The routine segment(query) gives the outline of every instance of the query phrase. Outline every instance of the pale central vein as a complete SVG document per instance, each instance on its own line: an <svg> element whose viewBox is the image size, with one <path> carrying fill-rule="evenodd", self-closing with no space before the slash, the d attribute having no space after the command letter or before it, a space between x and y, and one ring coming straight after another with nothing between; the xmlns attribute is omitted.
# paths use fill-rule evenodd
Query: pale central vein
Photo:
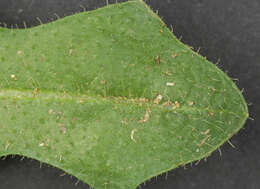
<svg viewBox="0 0 260 189"><path fill-rule="evenodd" d="M140 103L145 107L153 107L171 111L188 113L189 112L196 112L200 114L210 111L206 108L181 104L180 108L174 109L173 110L173 106L167 106L160 104L155 104L152 100L140 97L135 98L119 97L121 96L116 97L112 96L104 97L100 95L95 95L81 94L75 95L77 94L69 94L65 92L63 93L59 92L43 91L36 92L33 90L26 90L22 91L13 89L0 89L0 99L7 99L11 98L20 100L27 99L35 99L52 100L50 99L59 100L70 100L68 101L74 100L79 103L84 102L94 102L98 104L98 103L103 102L109 102L117 104L123 104L130 105L128 104L136 105L140 105ZM247 115L239 115L233 112L228 110L219 109L215 109L211 111L215 111L213 112L218 113L233 114L234 116L239 117L243 120L243 117L247 117Z"/></svg>

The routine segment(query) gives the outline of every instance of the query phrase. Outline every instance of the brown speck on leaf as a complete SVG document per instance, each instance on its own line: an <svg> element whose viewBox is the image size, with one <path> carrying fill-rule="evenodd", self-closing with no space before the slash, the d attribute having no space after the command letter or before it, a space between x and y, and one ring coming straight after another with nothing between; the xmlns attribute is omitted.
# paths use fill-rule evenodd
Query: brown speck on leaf
<svg viewBox="0 0 260 189"><path fill-rule="evenodd" d="M163 33L163 29L160 29L160 32Z"/></svg>
<svg viewBox="0 0 260 189"><path fill-rule="evenodd" d="M84 102L83 98L82 100L81 98L79 101L80 104L83 104Z"/></svg>
<svg viewBox="0 0 260 189"><path fill-rule="evenodd" d="M33 92L32 93L34 96L37 95L38 91L38 88L34 88Z"/></svg>
<svg viewBox="0 0 260 189"><path fill-rule="evenodd" d="M66 129L63 123L61 125L60 123L60 127L62 134L65 134L66 133Z"/></svg>
<svg viewBox="0 0 260 189"><path fill-rule="evenodd" d="M172 54L172 58L175 58L179 55L176 54Z"/></svg>
<svg viewBox="0 0 260 189"><path fill-rule="evenodd" d="M101 80L100 82L103 86L106 82L106 80Z"/></svg>
<svg viewBox="0 0 260 189"><path fill-rule="evenodd" d="M148 99L144 98L139 98L140 103L141 102L145 102L143 103L150 101Z"/></svg>
<svg viewBox="0 0 260 189"><path fill-rule="evenodd" d="M121 123L125 125L128 125L127 119L123 119L125 120L121 120Z"/></svg>
<svg viewBox="0 0 260 189"><path fill-rule="evenodd" d="M209 115L212 116L214 115L214 112L209 112Z"/></svg>
<svg viewBox="0 0 260 189"><path fill-rule="evenodd" d="M51 115L52 114L55 114L54 110L52 109L51 109L47 112Z"/></svg>
<svg viewBox="0 0 260 189"><path fill-rule="evenodd" d="M158 55L155 57L155 61L158 66L160 63L160 56Z"/></svg>
<svg viewBox="0 0 260 189"><path fill-rule="evenodd" d="M72 55L73 50L71 48L69 51L69 55Z"/></svg>
<svg viewBox="0 0 260 189"><path fill-rule="evenodd" d="M180 107L180 105L178 101L174 101L176 102L174 103L173 108L174 110Z"/></svg>
<svg viewBox="0 0 260 189"><path fill-rule="evenodd" d="M191 101L189 102L188 103L189 106L193 106L194 102Z"/></svg>
<svg viewBox="0 0 260 189"><path fill-rule="evenodd" d="M181 141L182 137L182 136L178 136L178 137Z"/></svg>
<svg viewBox="0 0 260 189"><path fill-rule="evenodd" d="M167 107L173 104L172 103L169 99L168 101L163 103L162 105Z"/></svg>
<svg viewBox="0 0 260 189"><path fill-rule="evenodd" d="M131 137L130 135L131 141L132 139L135 143L137 141L134 139L134 135L137 130L135 127L131 132Z"/></svg>
<svg viewBox="0 0 260 189"><path fill-rule="evenodd" d="M155 104L159 104L160 102L163 98L163 96L159 94L154 101Z"/></svg>
<svg viewBox="0 0 260 189"><path fill-rule="evenodd" d="M175 105L178 109L180 107L180 103L179 105L178 101L175 101Z"/></svg>
<svg viewBox="0 0 260 189"><path fill-rule="evenodd" d="M163 72L163 74L170 76L173 74L167 70L168 71Z"/></svg>
<svg viewBox="0 0 260 189"><path fill-rule="evenodd" d="M139 120L139 123L144 123L148 121L150 117L151 110L148 108L147 107L145 115L143 119Z"/></svg>
<svg viewBox="0 0 260 189"><path fill-rule="evenodd" d="M17 51L17 55L22 55L23 53L23 51L19 50Z"/></svg>
<svg viewBox="0 0 260 189"><path fill-rule="evenodd" d="M137 101L137 99L129 99L127 102L128 104L129 100L133 103L136 103Z"/></svg>

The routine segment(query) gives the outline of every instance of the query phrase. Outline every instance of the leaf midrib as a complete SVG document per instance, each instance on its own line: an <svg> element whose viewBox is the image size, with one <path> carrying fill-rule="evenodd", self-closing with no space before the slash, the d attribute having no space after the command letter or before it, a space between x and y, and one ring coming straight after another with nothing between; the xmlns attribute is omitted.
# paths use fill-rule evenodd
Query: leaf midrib
<svg viewBox="0 0 260 189"><path fill-rule="evenodd" d="M82 103L89 102L110 102L115 104L128 105L130 104L138 106L141 102L144 107L150 107L159 108L170 111L179 112L208 112L213 110L215 113L219 113L232 114L235 116L239 117L242 119L248 117L248 115L243 114L239 115L231 111L222 109L213 109L211 110L206 107L202 108L201 107L191 106L183 104L178 108L174 110L167 107L162 104L163 103L157 104L152 101L154 100L147 99L146 98L147 102L143 102L142 97L131 98L110 96L104 97L100 95L95 96L86 94L81 94L65 93L49 91L43 90L45 91L40 91L36 94L33 94L33 90L22 90L24 91L13 89L0 89L0 99L12 98L17 100L30 99L56 100L65 101L69 101L73 100L78 102L82 101Z"/></svg>

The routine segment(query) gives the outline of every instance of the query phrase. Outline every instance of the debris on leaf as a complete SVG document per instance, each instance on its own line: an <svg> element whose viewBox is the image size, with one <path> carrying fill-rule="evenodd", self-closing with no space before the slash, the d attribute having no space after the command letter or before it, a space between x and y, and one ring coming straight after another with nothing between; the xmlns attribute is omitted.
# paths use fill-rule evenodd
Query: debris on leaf
<svg viewBox="0 0 260 189"><path fill-rule="evenodd" d="M23 51L19 50L18 52L17 50L17 55L22 55L23 53Z"/></svg>
<svg viewBox="0 0 260 189"><path fill-rule="evenodd" d="M150 101L149 100L145 98L139 98L139 101L142 102L146 103Z"/></svg>
<svg viewBox="0 0 260 189"><path fill-rule="evenodd" d="M167 70L164 72L162 73L169 76L170 76L173 74Z"/></svg>
<svg viewBox="0 0 260 189"><path fill-rule="evenodd" d="M34 96L37 95L38 91L38 88L34 88L33 92L32 93Z"/></svg>
<svg viewBox="0 0 260 189"><path fill-rule="evenodd" d="M66 129L63 123L59 125L62 133L65 134L66 133Z"/></svg>
<svg viewBox="0 0 260 189"><path fill-rule="evenodd" d="M123 119L122 121L121 119L121 123L125 125L128 125L127 119Z"/></svg>
<svg viewBox="0 0 260 189"><path fill-rule="evenodd" d="M155 104L159 104L160 102L163 98L163 96L159 94L154 101Z"/></svg>
<svg viewBox="0 0 260 189"><path fill-rule="evenodd" d="M73 50L71 48L69 51L69 55L72 55Z"/></svg>
<svg viewBox="0 0 260 189"><path fill-rule="evenodd" d="M202 134L207 135L210 131L210 129L205 130L207 131L202 132Z"/></svg>
<svg viewBox="0 0 260 189"><path fill-rule="evenodd" d="M16 75L12 74L11 73L10 77L15 80L17 80L17 79Z"/></svg>
<svg viewBox="0 0 260 189"><path fill-rule="evenodd" d="M148 108L147 107L146 112L144 118L139 121L139 123L144 123L148 121L150 117L151 110Z"/></svg>
<svg viewBox="0 0 260 189"><path fill-rule="evenodd" d="M172 82L167 82L166 85L169 86L174 86L176 84Z"/></svg>
<svg viewBox="0 0 260 189"><path fill-rule="evenodd" d="M82 100L81 98L79 101L80 104L83 104L84 102L83 98Z"/></svg>
<svg viewBox="0 0 260 189"><path fill-rule="evenodd" d="M172 58L175 58L179 55L176 54L172 54Z"/></svg>
<svg viewBox="0 0 260 189"><path fill-rule="evenodd" d="M174 103L173 108L174 110L180 107L180 105L178 101L174 101L176 102Z"/></svg>
<svg viewBox="0 0 260 189"><path fill-rule="evenodd" d="M43 142L39 144L40 147L49 146Z"/></svg>
<svg viewBox="0 0 260 189"><path fill-rule="evenodd" d="M52 109L51 109L47 112L51 115L52 114L55 114L54 110Z"/></svg>
<svg viewBox="0 0 260 189"><path fill-rule="evenodd" d="M162 105L167 107L173 104L172 103L169 99L168 101L163 103Z"/></svg>
<svg viewBox="0 0 260 189"><path fill-rule="evenodd" d="M214 112L209 112L209 115L212 116L214 115Z"/></svg>
<svg viewBox="0 0 260 189"><path fill-rule="evenodd" d="M188 102L189 107L190 106L193 106L194 102L192 101Z"/></svg>
<svg viewBox="0 0 260 189"><path fill-rule="evenodd" d="M160 63L160 59L159 55L155 57L155 61L158 66Z"/></svg>
<svg viewBox="0 0 260 189"><path fill-rule="evenodd" d="M137 141L134 139L134 135L137 130L135 127L131 132L131 141L132 139L135 143Z"/></svg>
<svg viewBox="0 0 260 189"><path fill-rule="evenodd" d="M176 101L175 100L175 105L178 109L180 106L180 104Z"/></svg>
<svg viewBox="0 0 260 189"><path fill-rule="evenodd" d="M100 84L104 85L106 82L106 80L102 80L101 79Z"/></svg>

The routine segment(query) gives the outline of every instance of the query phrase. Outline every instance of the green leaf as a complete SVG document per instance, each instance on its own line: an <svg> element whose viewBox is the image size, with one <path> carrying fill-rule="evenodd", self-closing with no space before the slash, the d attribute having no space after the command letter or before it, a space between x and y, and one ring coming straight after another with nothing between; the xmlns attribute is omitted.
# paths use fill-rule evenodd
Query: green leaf
<svg viewBox="0 0 260 189"><path fill-rule="evenodd" d="M146 180L161 173L171 170L179 166L208 156L241 128L248 116L247 105L236 85L222 71L176 39L162 21L140 0L113 5L93 11L75 15L47 24L24 30L0 28L0 156L16 154L32 158L59 168L98 189L133 189Z"/></svg>

